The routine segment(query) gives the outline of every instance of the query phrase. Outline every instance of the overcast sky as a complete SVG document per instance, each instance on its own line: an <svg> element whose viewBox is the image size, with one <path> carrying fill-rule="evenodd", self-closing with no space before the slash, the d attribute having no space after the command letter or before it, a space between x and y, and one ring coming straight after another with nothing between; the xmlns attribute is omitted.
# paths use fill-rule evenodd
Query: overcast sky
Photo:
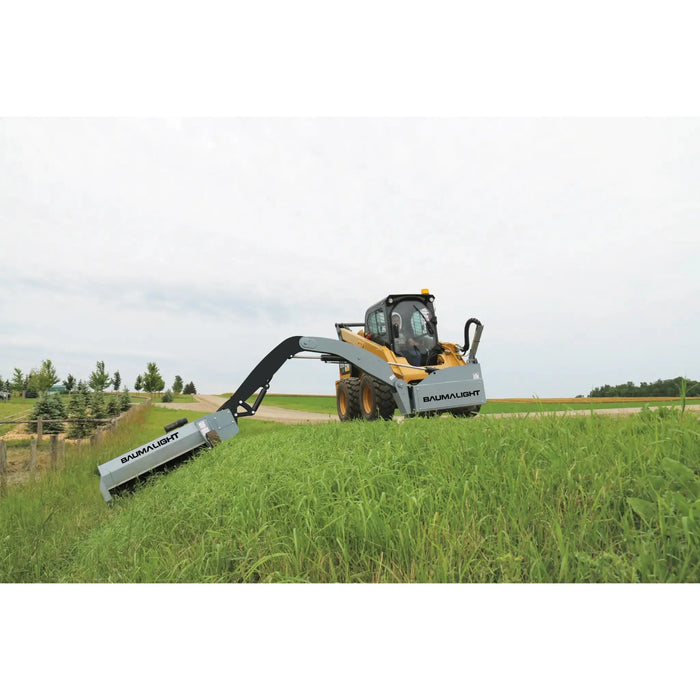
<svg viewBox="0 0 700 700"><path fill-rule="evenodd" d="M334 337L334 322L363 320L365 308L387 294L429 290L435 295L441 339L461 343L465 319L475 315L486 325L479 354L488 397L570 396L587 393L595 386L679 376L700 379L700 119L378 119L13 119L0 119L0 216L2 297L0 301L0 374L6 379L17 366L25 372L52 358L60 376L88 377L98 359L112 372L118 369L130 387L149 361L156 361L168 385L178 373L202 392L232 392L265 353L290 334ZM299 359L285 364L272 383L272 392L333 394L337 368Z"/></svg>

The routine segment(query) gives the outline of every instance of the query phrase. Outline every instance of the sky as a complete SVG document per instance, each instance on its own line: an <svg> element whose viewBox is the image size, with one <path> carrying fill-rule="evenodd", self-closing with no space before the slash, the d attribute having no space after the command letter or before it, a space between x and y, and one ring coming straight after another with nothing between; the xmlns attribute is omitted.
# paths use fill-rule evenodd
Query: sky
<svg viewBox="0 0 700 700"><path fill-rule="evenodd" d="M388 294L429 290L435 295L440 339L462 343L464 322L475 315L485 326L479 353L488 398L584 396L595 386L681 376L700 379L700 274L700 119L684 118L43 118L0 119L0 217L2 298L0 302L0 374L7 379L16 366L27 372L49 357L61 375L87 379L99 359L131 386L149 362L156 362L168 385L179 375L203 393L233 392L268 350L291 335L335 336L335 322L363 320L366 308ZM271 392L333 394L337 368L318 362L291 360L278 370Z"/></svg>

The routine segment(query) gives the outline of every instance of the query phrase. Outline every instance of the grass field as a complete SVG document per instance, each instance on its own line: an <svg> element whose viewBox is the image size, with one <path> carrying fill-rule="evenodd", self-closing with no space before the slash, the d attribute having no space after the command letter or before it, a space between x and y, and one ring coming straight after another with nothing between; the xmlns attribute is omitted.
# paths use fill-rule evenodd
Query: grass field
<svg viewBox="0 0 700 700"><path fill-rule="evenodd" d="M415 419L401 424L390 422L285 426L241 420L241 435L171 472L151 479L107 508L99 493L96 465L160 434L171 414L167 409L149 408L140 423L122 427L92 455L73 459L72 466L10 491L0 503L0 581L321 582L700 582L700 426L696 415L670 411L613 419L596 416L510 420Z"/></svg>

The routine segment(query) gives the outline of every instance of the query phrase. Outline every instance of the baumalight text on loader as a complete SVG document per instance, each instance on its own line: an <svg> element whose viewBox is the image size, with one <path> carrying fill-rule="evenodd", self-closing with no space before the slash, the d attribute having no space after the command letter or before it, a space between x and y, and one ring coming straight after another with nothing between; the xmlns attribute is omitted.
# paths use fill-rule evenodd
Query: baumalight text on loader
<svg viewBox="0 0 700 700"><path fill-rule="evenodd" d="M99 466L100 489L107 503L112 500L112 492L155 470L173 466L202 448L213 448L222 441L232 439L239 431L237 419L255 414L267 392L274 374L288 360L305 351L325 362L339 364L340 379L336 382L337 411L341 421L391 419L396 409L404 416L432 416L444 413L467 417L475 416L486 401L481 369L476 355L484 325L472 317L465 324L463 345L439 341L433 297L426 288L419 294L396 294L385 297L367 310L364 322L336 324L338 339L298 336L287 338L265 356L228 400L215 412L189 423L187 418L181 418L164 427L165 435ZM474 331L470 347L470 329L473 325ZM252 405L247 401L254 396Z"/></svg>

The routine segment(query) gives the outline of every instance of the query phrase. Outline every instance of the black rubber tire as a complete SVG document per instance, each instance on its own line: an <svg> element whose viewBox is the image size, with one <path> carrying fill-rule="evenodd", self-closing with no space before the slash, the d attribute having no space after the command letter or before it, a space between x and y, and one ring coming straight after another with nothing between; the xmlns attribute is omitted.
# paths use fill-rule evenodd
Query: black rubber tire
<svg viewBox="0 0 700 700"><path fill-rule="evenodd" d="M343 378L338 382L336 394L337 402L337 410L339 418L344 422L361 418L360 407L360 380L357 378Z"/></svg>
<svg viewBox="0 0 700 700"><path fill-rule="evenodd" d="M384 420L391 420L393 416L396 406L390 387L386 384L377 380L369 375L364 375L360 381L360 412L363 419L369 421L373 421L380 418Z"/></svg>

